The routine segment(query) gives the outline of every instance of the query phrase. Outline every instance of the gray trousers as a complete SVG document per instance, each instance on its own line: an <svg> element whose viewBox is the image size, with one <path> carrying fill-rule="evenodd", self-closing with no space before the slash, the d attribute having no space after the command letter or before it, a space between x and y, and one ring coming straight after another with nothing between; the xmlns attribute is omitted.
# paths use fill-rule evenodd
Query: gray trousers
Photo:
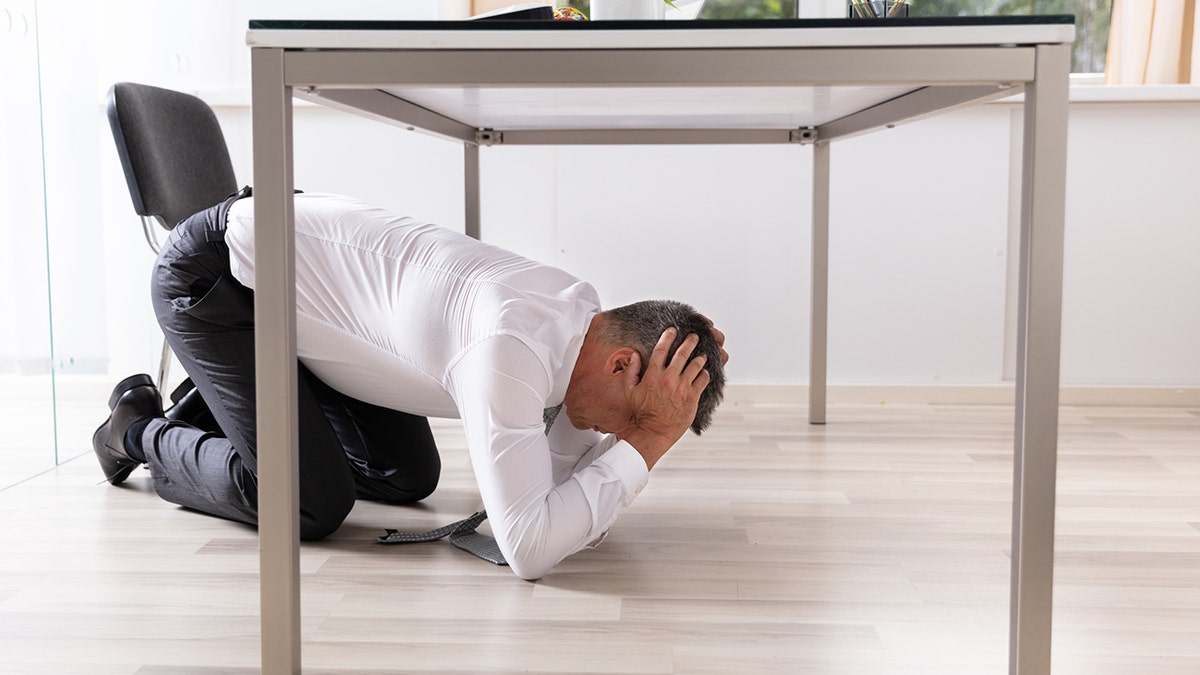
<svg viewBox="0 0 1200 675"><path fill-rule="evenodd" d="M224 242L225 213L236 197L185 220L174 229L163 246L152 274L152 298L157 319L172 349L211 412L219 431L207 431L180 420L154 419L147 426L141 440L156 491L164 500L206 513L257 525L257 482L253 291L240 284L230 273L228 249ZM418 502L435 490L440 472L440 460L427 419L361 402L331 389L298 362L300 535L307 540L323 538L338 528L358 497L394 503Z"/></svg>

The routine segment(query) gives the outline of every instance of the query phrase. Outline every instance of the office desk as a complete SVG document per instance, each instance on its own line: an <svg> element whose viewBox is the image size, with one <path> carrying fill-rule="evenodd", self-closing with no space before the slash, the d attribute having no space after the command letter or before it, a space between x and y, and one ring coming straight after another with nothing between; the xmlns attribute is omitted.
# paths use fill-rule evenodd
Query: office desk
<svg viewBox="0 0 1200 675"><path fill-rule="evenodd" d="M447 137L464 145L466 231L479 237L479 147L500 144L813 144L811 423L824 424L830 163L832 141L1020 91L1025 92L1021 215L1017 390L1015 418L1010 670L1023 673L1049 673L1068 74L1074 19L1062 16L973 19L803 20L748 22L353 22L251 21L247 42L252 47L254 184L256 192L257 350L263 672L292 672L300 667L297 476L292 129L292 96Z"/></svg>

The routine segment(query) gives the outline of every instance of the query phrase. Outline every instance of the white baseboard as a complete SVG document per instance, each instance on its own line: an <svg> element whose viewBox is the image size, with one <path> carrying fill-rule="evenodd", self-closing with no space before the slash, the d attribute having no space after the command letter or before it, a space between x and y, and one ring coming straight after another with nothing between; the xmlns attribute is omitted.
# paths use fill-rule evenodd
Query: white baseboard
<svg viewBox="0 0 1200 675"><path fill-rule="evenodd" d="M831 404L899 404L920 405L945 404L1012 405L1015 399L1015 386L1010 384L980 385L865 385L829 384L827 390L827 401ZM1060 389L1060 405L1075 406L1200 406L1200 387L1063 385ZM734 405L768 403L803 404L807 402L808 385L765 385L729 384L726 388L726 401Z"/></svg>

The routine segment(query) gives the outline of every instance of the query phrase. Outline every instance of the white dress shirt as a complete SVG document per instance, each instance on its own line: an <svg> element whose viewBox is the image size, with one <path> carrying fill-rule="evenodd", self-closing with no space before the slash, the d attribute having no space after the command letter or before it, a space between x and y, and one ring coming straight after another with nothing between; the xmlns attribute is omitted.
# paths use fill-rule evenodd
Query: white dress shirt
<svg viewBox="0 0 1200 675"><path fill-rule="evenodd" d="M473 468L495 538L514 572L525 579L539 578L569 554L599 543L622 510L648 482L648 471L643 458L626 442L588 430L576 430L561 413L547 434L542 410L561 404L585 333L601 304L593 287L556 268L540 264L451 231L340 196L308 193L295 195L297 338L298 357L322 381L353 398L396 410L431 417L461 417ZM229 211L226 238L234 278L254 289L253 198L238 200Z"/></svg>

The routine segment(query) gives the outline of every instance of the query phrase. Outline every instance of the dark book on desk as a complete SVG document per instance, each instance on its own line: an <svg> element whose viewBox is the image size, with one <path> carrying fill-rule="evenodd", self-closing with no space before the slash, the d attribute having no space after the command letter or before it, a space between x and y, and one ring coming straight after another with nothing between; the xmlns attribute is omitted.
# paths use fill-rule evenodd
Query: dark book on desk
<svg viewBox="0 0 1200 675"><path fill-rule="evenodd" d="M538 3L524 3L506 7L489 12L470 17L469 21L538 21L543 20L554 21L554 11L552 6Z"/></svg>

